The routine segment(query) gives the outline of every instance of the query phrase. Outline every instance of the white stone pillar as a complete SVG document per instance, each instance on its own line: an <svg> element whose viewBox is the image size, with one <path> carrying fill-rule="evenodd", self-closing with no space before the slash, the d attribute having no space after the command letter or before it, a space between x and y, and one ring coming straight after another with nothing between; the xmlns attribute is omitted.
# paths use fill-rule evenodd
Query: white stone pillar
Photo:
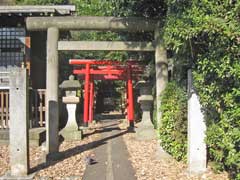
<svg viewBox="0 0 240 180"><path fill-rule="evenodd" d="M191 70L188 70L188 157L187 155L188 161L188 169L191 174L200 174L206 171L207 156L206 149L206 144L204 141L205 137L206 125L204 120L204 116L201 110L201 106L200 103L199 98L193 86L193 81L192 74Z"/></svg>
<svg viewBox="0 0 240 180"><path fill-rule="evenodd" d="M157 121L158 126L160 126L161 112L159 111L161 103L160 100L160 96L162 92L165 88L167 84L168 80L168 65L167 54L166 50L163 45L163 43L160 36L160 29L158 28L156 28L155 33L155 42L156 46L155 53L155 62L156 80L156 97L157 111L156 115Z"/></svg>
<svg viewBox="0 0 240 180"><path fill-rule="evenodd" d="M29 143L28 139L29 113L29 103L28 99L29 97L27 73L26 69L16 68L10 75L10 115L11 119L10 124L10 155L11 177L17 177L25 176L28 174L29 166Z"/></svg>
<svg viewBox="0 0 240 180"><path fill-rule="evenodd" d="M70 103L65 106L67 106L68 116L68 120L66 125L64 129L69 129L71 132L71 130L73 131L77 131L78 129L78 124L77 124L75 116L76 116L76 108L77 104L73 104L75 103L71 104ZM76 103L78 103L77 101Z"/></svg>
<svg viewBox="0 0 240 180"><path fill-rule="evenodd" d="M48 28L47 35L47 61L46 92L46 148L47 154L51 153L58 152L59 148L59 138L58 134L59 130L59 111L58 90L58 77L59 72L58 65L59 67L58 54L58 46L59 30L54 27L50 27L52 28Z"/></svg>

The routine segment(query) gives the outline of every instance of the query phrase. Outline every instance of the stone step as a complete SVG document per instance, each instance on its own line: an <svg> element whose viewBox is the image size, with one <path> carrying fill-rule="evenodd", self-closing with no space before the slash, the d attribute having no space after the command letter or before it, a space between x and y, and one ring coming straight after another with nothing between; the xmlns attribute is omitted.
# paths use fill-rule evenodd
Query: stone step
<svg viewBox="0 0 240 180"><path fill-rule="evenodd" d="M46 138L46 134L45 127L41 127L37 128L31 128L29 131L29 142L30 146L39 146L44 142ZM8 144L9 142L9 129L0 129L0 144Z"/></svg>

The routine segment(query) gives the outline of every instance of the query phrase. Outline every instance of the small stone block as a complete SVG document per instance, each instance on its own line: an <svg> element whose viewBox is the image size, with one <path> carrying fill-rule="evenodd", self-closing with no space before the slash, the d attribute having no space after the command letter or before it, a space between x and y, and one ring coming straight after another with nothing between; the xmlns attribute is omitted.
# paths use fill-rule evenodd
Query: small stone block
<svg viewBox="0 0 240 180"><path fill-rule="evenodd" d="M41 145L46 139L46 131L44 127L39 127L41 128L35 128L29 129L29 144L30 146L34 146L36 147ZM4 130L0 130L0 145L8 145L9 143L9 129L2 129Z"/></svg>
<svg viewBox="0 0 240 180"><path fill-rule="evenodd" d="M29 140L30 146L34 146L37 147L41 145L46 139L46 132L45 127L41 127L39 128L33 128L29 130Z"/></svg>
<svg viewBox="0 0 240 180"><path fill-rule="evenodd" d="M150 128L138 128L136 132L136 138L137 140L146 141L154 139L158 138L157 137L157 136L154 130L155 129L148 127Z"/></svg>
<svg viewBox="0 0 240 180"><path fill-rule="evenodd" d="M160 160L171 161L177 161L168 153L159 145L161 143L157 143L156 152L156 159Z"/></svg>
<svg viewBox="0 0 240 180"><path fill-rule="evenodd" d="M63 129L60 133L64 138L64 141L75 141L83 139L83 132L82 130L68 131L67 131Z"/></svg>
<svg viewBox="0 0 240 180"><path fill-rule="evenodd" d="M11 177L10 172L7 172L6 174L0 177L0 180L33 180L35 175L35 173L30 174L26 176L12 176Z"/></svg>
<svg viewBox="0 0 240 180"><path fill-rule="evenodd" d="M3 140L9 140L9 129L1 129L0 132L0 139Z"/></svg>
<svg viewBox="0 0 240 180"><path fill-rule="evenodd" d="M51 161L57 161L64 158L64 157L63 153L59 152L53 152L55 153L50 153L45 156L47 158L43 161L45 161L45 163L47 163Z"/></svg>

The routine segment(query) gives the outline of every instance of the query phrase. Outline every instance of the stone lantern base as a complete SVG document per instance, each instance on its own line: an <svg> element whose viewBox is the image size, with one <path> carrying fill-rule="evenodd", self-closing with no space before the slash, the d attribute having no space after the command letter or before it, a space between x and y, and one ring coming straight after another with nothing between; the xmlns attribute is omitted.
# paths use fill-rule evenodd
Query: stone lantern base
<svg viewBox="0 0 240 180"><path fill-rule="evenodd" d="M138 98L138 102L141 104L141 108L143 112L142 116L142 120L138 125L138 127L136 131L136 138L139 140L147 140L156 139L156 135L153 124L152 125L151 118L150 114L151 106L153 99L152 95L143 95Z"/></svg>
<svg viewBox="0 0 240 180"><path fill-rule="evenodd" d="M138 125L138 127L136 131L136 138L139 140L149 140L156 139L157 137L156 133L153 126L151 122L151 119L144 119L148 121L146 122L140 122ZM150 123L147 123L148 122Z"/></svg>
<svg viewBox="0 0 240 180"><path fill-rule="evenodd" d="M75 114L76 109L76 105L79 101L79 98L75 97L64 97L63 100L64 103L66 103L68 114L68 120L66 125L60 132L60 133L63 137L65 141L72 141L81 140L83 138L83 134L82 130L79 129L76 121Z"/></svg>
<svg viewBox="0 0 240 180"><path fill-rule="evenodd" d="M74 141L83 139L83 134L82 130L79 130L69 131L65 129L64 129L59 133L63 136L65 142L66 141Z"/></svg>
<svg viewBox="0 0 240 180"><path fill-rule="evenodd" d="M140 124L141 125L137 127L139 128L136 130L136 136L138 140L150 140L155 139L157 138L154 128L151 126L147 126Z"/></svg>

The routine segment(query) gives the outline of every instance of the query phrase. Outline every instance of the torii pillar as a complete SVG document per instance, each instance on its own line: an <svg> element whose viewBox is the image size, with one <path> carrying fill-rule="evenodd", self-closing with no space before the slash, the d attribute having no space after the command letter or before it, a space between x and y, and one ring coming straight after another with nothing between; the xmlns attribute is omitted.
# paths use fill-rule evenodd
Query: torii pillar
<svg viewBox="0 0 240 180"><path fill-rule="evenodd" d="M59 135L58 137L59 128L58 130L59 124L59 110L58 89L58 84L59 68L58 51L58 47L59 29L54 27L49 27L47 30L47 66L46 87L46 153L49 154L54 153L59 151Z"/></svg>
<svg viewBox="0 0 240 180"><path fill-rule="evenodd" d="M155 43L155 62L156 80L156 97L157 111L156 116L158 127L161 125L161 114L160 107L161 105L160 96L165 88L167 84L168 80L168 67L167 52L163 44L163 41L160 34L160 28L156 28L154 33Z"/></svg>

